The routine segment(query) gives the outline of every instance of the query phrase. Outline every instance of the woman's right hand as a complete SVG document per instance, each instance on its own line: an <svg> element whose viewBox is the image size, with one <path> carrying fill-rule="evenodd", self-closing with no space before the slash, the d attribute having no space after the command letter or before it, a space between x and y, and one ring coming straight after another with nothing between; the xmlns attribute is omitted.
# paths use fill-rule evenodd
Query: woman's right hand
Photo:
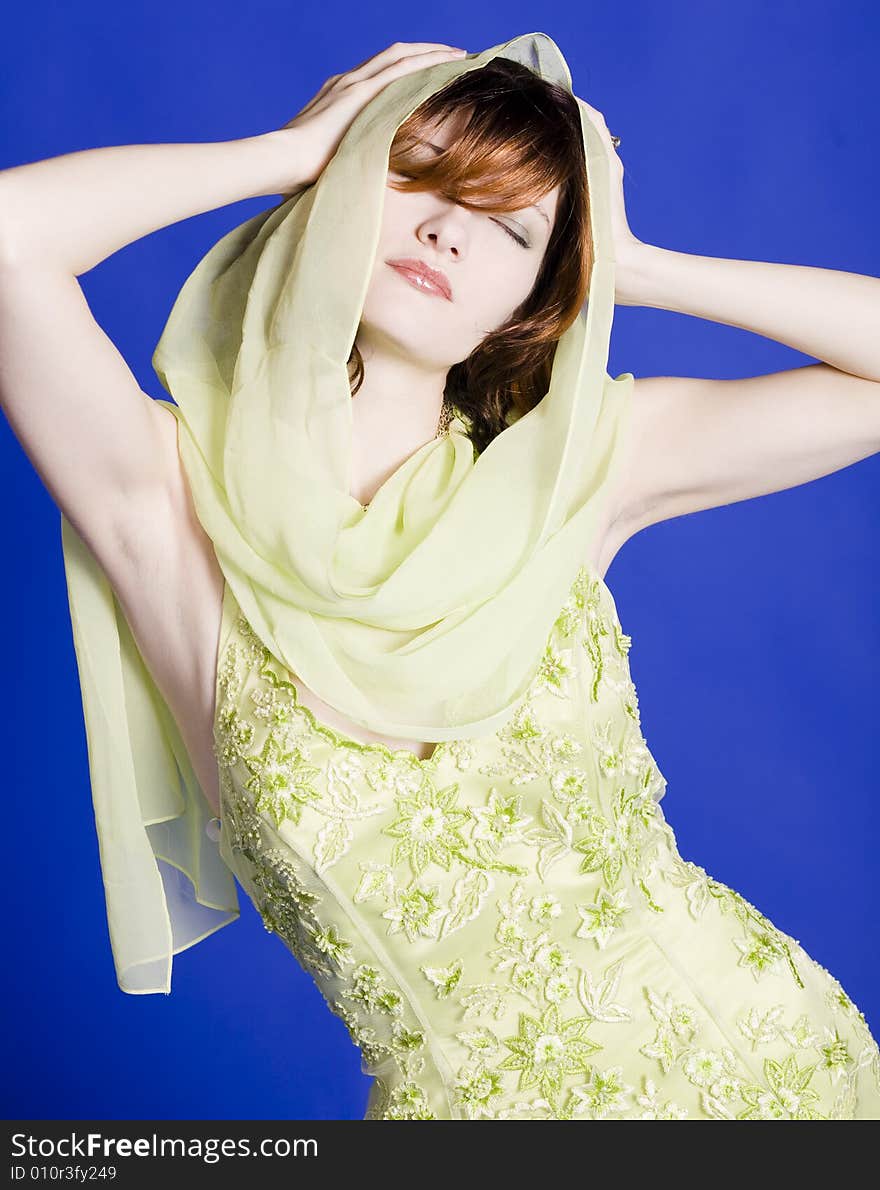
<svg viewBox="0 0 880 1190"><path fill-rule="evenodd" d="M462 59L466 51L438 43L409 43L397 42L343 74L331 76L307 105L272 136L276 138L282 133L290 133L291 172L297 177L291 189L298 189L314 183L335 152L346 131L360 110L388 83L401 76L443 61Z"/></svg>

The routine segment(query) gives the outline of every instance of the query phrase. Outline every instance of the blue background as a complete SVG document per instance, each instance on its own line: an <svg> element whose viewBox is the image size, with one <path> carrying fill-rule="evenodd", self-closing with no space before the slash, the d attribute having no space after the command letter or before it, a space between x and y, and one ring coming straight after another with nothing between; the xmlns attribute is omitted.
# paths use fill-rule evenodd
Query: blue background
<svg viewBox="0 0 880 1190"><path fill-rule="evenodd" d="M577 92L601 111L621 144L629 222L640 239L692 254L806 264L880 276L876 199L880 186L880 107L876 69L878 9L866 2L599 3L483 4L465 21L459 4L375 5L165 1L132 8L93 2L31 4L8 14L0 51L4 167L107 144L235 139L279 127L301 109L330 74L342 72L396 40L449 42L475 52L530 31L548 32L568 59ZM625 544L606 576L633 644L630 656L646 739L669 785L663 807L683 854L747 897L837 976L880 1037L877 937L877 667L880 656L877 525L880 461L876 456L801 487L653 525ZM277 938L267 934L243 893L240 920L175 959L172 996L127 996L118 990L111 960L90 795L86 745L62 564L59 514L5 420L0 417L4 549L2 694L6 900L2 1107L4 1118L360 1119L370 1086L346 1032ZM224 232L276 200L266 197L209 212L146 236L80 278L92 311L148 393L165 396L149 362L174 296L196 262ZM618 306L609 372L737 377L800 366L811 358L748 332L666 311Z"/></svg>

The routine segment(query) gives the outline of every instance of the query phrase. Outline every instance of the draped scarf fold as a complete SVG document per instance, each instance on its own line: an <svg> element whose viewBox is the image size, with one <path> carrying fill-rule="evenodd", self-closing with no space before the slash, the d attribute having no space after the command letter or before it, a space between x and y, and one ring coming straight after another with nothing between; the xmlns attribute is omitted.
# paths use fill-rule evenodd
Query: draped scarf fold
<svg viewBox="0 0 880 1190"><path fill-rule="evenodd" d="M211 248L182 285L152 361L178 420L179 450L199 521L211 539L226 582L258 639L322 699L362 726L390 736L441 741L493 732L508 718L540 664L545 640L579 568L590 556L628 422L633 373L608 376L607 360L615 299L607 150L580 99L595 258L585 307L557 344L549 388L537 406L505 428L478 457L459 417L448 433L417 450L384 482L365 510L350 493L352 414L348 367L378 243L389 151L397 128L424 100L460 74L504 55L572 91L568 66L552 38L533 32L461 60L441 63L394 80L360 111L315 184L235 227ZM106 578L64 518L62 540L89 747L89 763L113 954L120 988L132 992L170 991L171 957L239 915L233 879L204 829L210 812L167 706L149 675Z"/></svg>

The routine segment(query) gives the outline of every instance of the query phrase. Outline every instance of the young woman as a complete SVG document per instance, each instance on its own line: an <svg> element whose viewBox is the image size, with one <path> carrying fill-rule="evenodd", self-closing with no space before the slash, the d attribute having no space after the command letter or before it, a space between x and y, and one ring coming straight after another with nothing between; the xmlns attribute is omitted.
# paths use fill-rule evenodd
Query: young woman
<svg viewBox="0 0 880 1190"><path fill-rule="evenodd" d="M687 257L639 242L626 225L620 161L601 114L572 95L564 60L548 37L535 33L471 57L442 45L396 44L327 83L282 130L228 144L132 146L93 150L5 171L0 177L4 249L0 291L6 328L0 395L9 422L65 517L65 549L114 954L124 991L170 991L170 957L236 918L233 875L344 1020L375 1079L368 1118L880 1119L880 1054L862 1015L835 979L744 898L681 856L659 804L666 784L641 734L624 633L603 574L623 542L649 523L805 482L876 452L880 443L880 362L864 311L879 282L839 272ZM185 285L153 360L176 405L148 398L88 314L75 279L121 246L163 225L244 197L273 193L288 197L217 244ZM670 307L772 336L825 362L739 382L604 374L613 302ZM44 311L51 303L55 351L44 352Z"/></svg>

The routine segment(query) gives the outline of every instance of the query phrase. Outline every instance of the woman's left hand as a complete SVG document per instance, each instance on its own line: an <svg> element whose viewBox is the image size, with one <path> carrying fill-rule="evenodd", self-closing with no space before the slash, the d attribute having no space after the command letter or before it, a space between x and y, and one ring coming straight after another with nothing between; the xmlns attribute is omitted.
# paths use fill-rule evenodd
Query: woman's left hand
<svg viewBox="0 0 880 1190"><path fill-rule="evenodd" d="M580 99L591 121L606 146L610 169L609 184L610 214L614 256L616 264L616 301L620 304L627 304L625 289L625 277L646 245L635 236L629 226L625 206L623 186L624 169L622 160L613 144L603 113L582 99Z"/></svg>

